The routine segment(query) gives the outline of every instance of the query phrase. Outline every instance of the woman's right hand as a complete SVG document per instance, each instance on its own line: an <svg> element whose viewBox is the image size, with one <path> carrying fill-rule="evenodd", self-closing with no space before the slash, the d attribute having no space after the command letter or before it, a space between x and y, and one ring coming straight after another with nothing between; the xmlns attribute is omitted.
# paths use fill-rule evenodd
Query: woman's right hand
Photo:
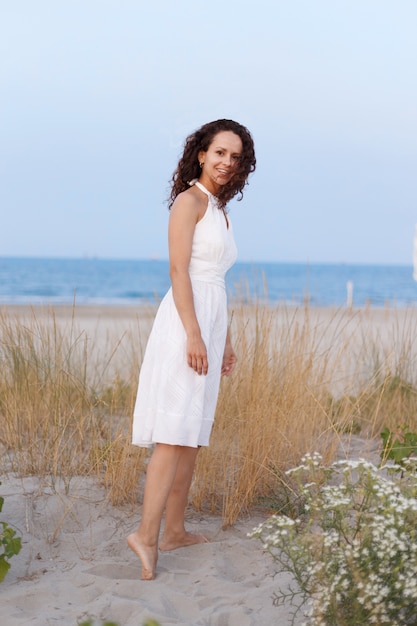
<svg viewBox="0 0 417 626"><path fill-rule="evenodd" d="M207 349L201 335L200 336L188 337L187 342L187 361L189 366L200 375L206 375L208 371Z"/></svg>

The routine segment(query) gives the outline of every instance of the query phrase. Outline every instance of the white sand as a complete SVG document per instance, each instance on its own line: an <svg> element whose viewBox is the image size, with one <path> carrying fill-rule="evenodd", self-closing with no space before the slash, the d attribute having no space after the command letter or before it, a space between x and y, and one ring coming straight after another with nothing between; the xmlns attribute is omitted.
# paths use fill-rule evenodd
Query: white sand
<svg viewBox="0 0 417 626"><path fill-rule="evenodd" d="M239 521L233 529L221 530L221 518L190 513L188 529L201 531L210 539L209 543L160 554L157 578L151 582L140 581L140 562L126 545L125 536L136 527L140 514L140 506L133 512L126 508L114 508L106 502L104 492L90 479L73 479L68 497L62 487L52 488L34 476L23 479L10 477L3 480L0 490L5 499L2 519L14 525L24 540L21 553L11 559L11 568L5 580L0 586L0 623L8 626L45 625L74 626L87 617L116 620L121 626L139 626L148 618L158 619L162 626L181 625L245 626L264 624L287 624L291 607L273 607L272 595L277 586L287 584L288 576L280 575L273 579L273 564L270 558L262 553L260 540L247 539L246 534L262 519L258 517Z"/></svg>
<svg viewBox="0 0 417 626"><path fill-rule="evenodd" d="M53 485L36 477L20 478L9 476L1 479L0 493L5 497L2 519L15 527L22 539L22 552L11 559L11 568L0 588L0 623L9 626L75 626L88 617L98 620L111 619L123 626L141 626L147 618L158 619L161 625L202 626L233 626L288 625L293 609L290 603L277 607L273 605L272 596L279 587L285 589L294 584L289 574L281 573L274 577L275 566L269 555L263 554L261 541L247 538L247 533L267 517L259 515L239 520L234 528L223 530L220 517L188 512L187 525L189 530L203 533L210 539L209 543L160 554L156 580L147 582L140 580L140 562L127 546L124 538L136 527L140 517L140 505L133 511L127 507L114 508L106 501L104 491L92 479L73 478L66 496L64 485ZM338 456L364 457L378 463L378 442L369 442L354 436L343 440ZM295 624L300 625L304 619L298 614Z"/></svg>

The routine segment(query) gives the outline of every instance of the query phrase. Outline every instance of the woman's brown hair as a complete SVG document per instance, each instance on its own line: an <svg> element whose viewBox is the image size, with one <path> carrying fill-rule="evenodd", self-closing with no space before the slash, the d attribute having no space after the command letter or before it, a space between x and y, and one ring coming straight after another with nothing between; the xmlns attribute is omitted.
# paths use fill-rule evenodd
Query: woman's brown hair
<svg viewBox="0 0 417 626"><path fill-rule="evenodd" d="M221 187L217 196L221 209L238 193L240 193L239 201L243 196L243 190L249 175L256 169L256 162L253 139L247 128L233 120L221 119L206 124L186 138L183 154L173 175L171 181L172 188L168 202L170 209L178 194L189 188L192 180L199 178L201 172L198 157L199 152L208 150L214 138L219 132L230 131L239 136L242 142L242 151L232 179L225 185Z"/></svg>

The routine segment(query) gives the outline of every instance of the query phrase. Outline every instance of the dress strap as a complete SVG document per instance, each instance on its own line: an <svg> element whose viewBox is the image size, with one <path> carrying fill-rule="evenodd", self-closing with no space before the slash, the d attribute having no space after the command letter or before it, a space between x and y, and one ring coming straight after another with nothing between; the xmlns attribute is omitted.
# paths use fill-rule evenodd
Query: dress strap
<svg viewBox="0 0 417 626"><path fill-rule="evenodd" d="M212 195L197 179L194 184L209 197L213 196Z"/></svg>

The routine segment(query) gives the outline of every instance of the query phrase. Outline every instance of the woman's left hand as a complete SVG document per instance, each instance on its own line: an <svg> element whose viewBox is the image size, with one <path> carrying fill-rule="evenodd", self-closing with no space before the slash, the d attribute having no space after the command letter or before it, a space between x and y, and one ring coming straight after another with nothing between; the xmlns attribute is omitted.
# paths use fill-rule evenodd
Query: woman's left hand
<svg viewBox="0 0 417 626"><path fill-rule="evenodd" d="M237 362L237 358L235 353L230 343L226 343L222 363L221 374L225 376L230 376L234 369Z"/></svg>

